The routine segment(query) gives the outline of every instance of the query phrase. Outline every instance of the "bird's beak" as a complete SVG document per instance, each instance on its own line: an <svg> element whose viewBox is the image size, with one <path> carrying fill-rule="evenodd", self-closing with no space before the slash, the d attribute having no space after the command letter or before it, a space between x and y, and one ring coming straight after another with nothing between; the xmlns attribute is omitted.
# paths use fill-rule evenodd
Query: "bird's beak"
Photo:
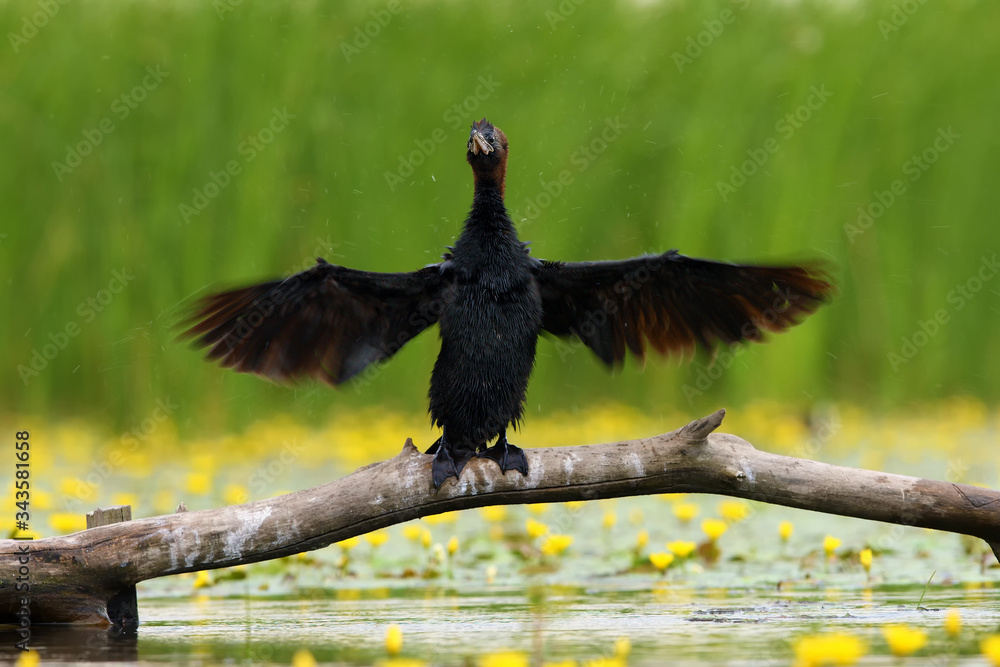
<svg viewBox="0 0 1000 667"><path fill-rule="evenodd" d="M473 130L470 139L472 143L472 153L478 155L480 151L484 154L488 154L494 150L492 146L486 140L482 133L477 130Z"/></svg>

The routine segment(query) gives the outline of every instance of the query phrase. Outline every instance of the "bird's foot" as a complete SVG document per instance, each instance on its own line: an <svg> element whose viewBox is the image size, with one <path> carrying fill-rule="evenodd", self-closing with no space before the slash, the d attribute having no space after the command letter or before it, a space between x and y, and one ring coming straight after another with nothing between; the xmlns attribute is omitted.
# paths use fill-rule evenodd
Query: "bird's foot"
<svg viewBox="0 0 1000 667"><path fill-rule="evenodd" d="M495 445L478 454L478 456L491 459L498 463L503 473L509 470L516 470L526 476L528 467L526 457L522 449L507 442L505 434L502 434Z"/></svg>
<svg viewBox="0 0 1000 667"><path fill-rule="evenodd" d="M439 488L447 478L454 476L457 480L466 465L474 455L474 451L467 449L461 449L453 450L439 439L426 453L434 453L434 458L432 464L432 481L435 489Z"/></svg>

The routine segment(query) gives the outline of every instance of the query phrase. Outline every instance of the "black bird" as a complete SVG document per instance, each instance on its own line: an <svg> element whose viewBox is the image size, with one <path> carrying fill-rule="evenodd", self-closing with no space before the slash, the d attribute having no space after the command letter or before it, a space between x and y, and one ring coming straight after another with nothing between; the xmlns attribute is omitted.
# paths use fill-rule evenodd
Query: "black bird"
<svg viewBox="0 0 1000 667"><path fill-rule="evenodd" d="M739 265L685 257L676 251L618 261L568 263L535 259L519 238L503 201L509 142L503 132L484 119L473 124L465 154L474 174L474 201L458 240L440 262L409 273L373 273L332 265L320 258L315 266L289 278L205 297L188 323L198 345L209 348L208 357L238 371L256 373L280 382L308 376L338 386L372 363L385 360L428 326L439 323L441 348L431 376L429 413L443 434L430 449L434 486L459 473L475 455L494 459L502 469L528 474L524 451L508 442L505 429L519 425L540 332L581 339L607 366L621 365L628 350L642 359L647 341L660 354L761 339L764 331L779 332L793 325L828 299L834 289L819 265L769 266Z"/></svg>

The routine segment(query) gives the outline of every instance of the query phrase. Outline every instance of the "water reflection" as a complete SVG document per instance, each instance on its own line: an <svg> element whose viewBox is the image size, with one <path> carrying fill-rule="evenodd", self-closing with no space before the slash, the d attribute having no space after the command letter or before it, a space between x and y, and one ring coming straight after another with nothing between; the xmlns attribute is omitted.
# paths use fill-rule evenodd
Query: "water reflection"
<svg viewBox="0 0 1000 667"><path fill-rule="evenodd" d="M44 662L69 663L83 662L98 663L135 663L139 660L138 635L134 632L124 632L119 629L95 626L59 625L36 625L31 628L30 647L42 654ZM13 647L18 640L16 632L12 629L0 629L0 657L7 658L16 657L18 650Z"/></svg>
<svg viewBox="0 0 1000 667"><path fill-rule="evenodd" d="M136 636L123 637L104 628L63 626L33 627L32 644L47 665L91 663L288 665L297 650L307 648L320 663L356 666L374 664L388 657L383 642L388 623L401 625L405 638L403 655L430 661L433 666L450 667L477 664L482 655L513 650L531 656L537 665L545 661L575 660L579 664L616 654L624 637L630 647L628 667L657 667L670 655L670 664L698 666L713 664L768 665L791 664L791 642L804 635L833 630L854 635L885 654L878 630L887 623L903 623L924 629L935 643L935 657L947 656L957 666L978 653L978 638L994 631L1000 621L1000 592L986 585L970 591L959 585L929 589L919 607L915 606L924 586L840 587L703 587L611 577L598 585L534 585L526 587L476 587L425 585L401 588L378 586L333 590L310 589L307 595L145 598L139 600L143 621ZM949 608L961 609L964 634L956 641L944 640L943 622ZM14 631L0 632L0 661L13 656Z"/></svg>

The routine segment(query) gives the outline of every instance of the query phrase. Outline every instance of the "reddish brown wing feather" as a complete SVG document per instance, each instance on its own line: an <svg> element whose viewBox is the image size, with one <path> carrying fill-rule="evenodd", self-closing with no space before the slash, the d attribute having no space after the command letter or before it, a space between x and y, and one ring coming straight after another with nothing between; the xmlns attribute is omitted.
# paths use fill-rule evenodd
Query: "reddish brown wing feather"
<svg viewBox="0 0 1000 667"><path fill-rule="evenodd" d="M764 331L780 332L792 326L827 301L834 289L823 270L816 265L772 266L739 265L689 258L672 250L660 256L646 256L620 261L573 263L541 262L535 267L543 304L543 329L560 336L578 336L607 366L621 365L628 349L643 359L647 342L660 354L694 351L696 344L709 350L720 344L762 340Z"/></svg>
<svg viewBox="0 0 1000 667"><path fill-rule="evenodd" d="M439 264L415 272L387 274L358 271L329 264L320 259L314 267L281 281L270 282L210 296L202 300L189 320L185 336L194 337L197 345L209 348L207 357L240 372L256 373L277 381L309 377L336 385L354 376L371 363L389 358L403 345L438 319L443 281Z"/></svg>

